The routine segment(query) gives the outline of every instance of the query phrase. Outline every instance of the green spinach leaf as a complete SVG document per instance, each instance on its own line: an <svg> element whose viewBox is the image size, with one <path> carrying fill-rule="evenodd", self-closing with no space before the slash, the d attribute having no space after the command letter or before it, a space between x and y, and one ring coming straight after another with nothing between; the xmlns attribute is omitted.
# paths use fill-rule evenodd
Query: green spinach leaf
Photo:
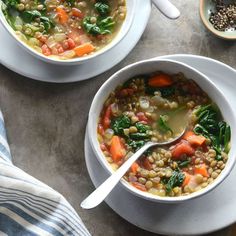
<svg viewBox="0 0 236 236"><path fill-rule="evenodd" d="M112 120L111 125L112 129L113 129L115 134L118 135L124 136L124 132L123 130L130 127L131 125L131 121L129 117L125 115L121 115L123 116L120 116Z"/></svg>
<svg viewBox="0 0 236 236"><path fill-rule="evenodd" d="M178 167L181 168L187 167L191 162L191 159L189 159L185 160L176 162L178 163Z"/></svg>
<svg viewBox="0 0 236 236"><path fill-rule="evenodd" d="M36 18L41 17L41 13L40 12L36 10L31 10L33 11L26 11L22 12L21 16L24 22L29 23L30 23Z"/></svg>
<svg viewBox="0 0 236 236"><path fill-rule="evenodd" d="M134 140L144 140L149 139L149 135L146 133L133 133L129 134L129 137Z"/></svg>
<svg viewBox="0 0 236 236"><path fill-rule="evenodd" d="M142 133L146 133L147 131L151 129L152 128L148 125L146 125L140 122L136 122L138 123L135 123L135 127L137 128L138 132Z"/></svg>
<svg viewBox="0 0 236 236"><path fill-rule="evenodd" d="M83 21L83 26L87 33L88 33L95 36L98 35L108 34L112 33L113 25L114 27L115 23L112 18L113 17L107 17L102 19L98 19L96 23L92 23L91 21L91 17L85 17Z"/></svg>
<svg viewBox="0 0 236 236"><path fill-rule="evenodd" d="M20 1L18 0L3 0L3 1L8 8L16 8Z"/></svg>
<svg viewBox="0 0 236 236"><path fill-rule="evenodd" d="M174 187L181 186L182 182L183 183L185 176L182 172L178 171L173 171L172 175L171 176L166 184L166 191L167 193L171 192L171 191Z"/></svg>
<svg viewBox="0 0 236 236"><path fill-rule="evenodd" d="M205 106L201 106L196 112L197 119L197 123L194 128L194 132L197 134L200 134L211 140L213 148L214 148L217 153L217 155L216 159L219 160L221 159L221 152L224 151L227 153L229 150L230 142L230 138L231 132L230 127L226 122L222 121L220 121L220 112L218 108L217 108L215 104L209 104Z"/></svg>
<svg viewBox="0 0 236 236"><path fill-rule="evenodd" d="M96 2L94 6L97 11L101 16L105 16L109 14L110 10L110 6L106 3L103 1L102 2L100 1L98 2Z"/></svg>
<svg viewBox="0 0 236 236"><path fill-rule="evenodd" d="M145 141L143 140L137 140L139 141L135 140L129 139L128 138L127 143L132 149L132 150L136 151L142 147L143 145L144 147Z"/></svg>
<svg viewBox="0 0 236 236"><path fill-rule="evenodd" d="M158 125L161 131L165 133L168 131L171 131L169 132L173 133L172 129L168 126L166 119L167 118L163 115L160 115L160 117L157 122L158 122Z"/></svg>

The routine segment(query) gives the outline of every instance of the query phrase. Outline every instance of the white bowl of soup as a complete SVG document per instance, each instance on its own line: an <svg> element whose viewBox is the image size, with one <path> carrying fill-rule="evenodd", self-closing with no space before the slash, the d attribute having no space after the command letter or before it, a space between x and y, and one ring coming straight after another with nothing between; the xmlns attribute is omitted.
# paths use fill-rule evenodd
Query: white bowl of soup
<svg viewBox="0 0 236 236"><path fill-rule="evenodd" d="M90 142L98 160L106 171L111 174L134 153L148 141L161 142L169 140L177 136L186 130L184 135L176 142L171 145L150 149L134 163L120 182L125 189L138 196L153 201L172 203L176 203L202 196L212 190L227 177L235 164L236 146L232 145L235 140L236 118L231 106L226 98L210 79L195 69L185 64L169 60L147 60L130 65L122 69L109 78L101 87L94 98L89 114L88 127L88 133Z"/></svg>
<svg viewBox="0 0 236 236"><path fill-rule="evenodd" d="M81 1L71 0L64 1L58 0L35 1L31 0L2 0L0 3L0 20L10 35L25 49L30 53L38 58L47 62L58 64L70 65L82 63L87 61L102 54L116 45L126 34L129 30L133 20L136 0L97 0L85 0Z"/></svg>

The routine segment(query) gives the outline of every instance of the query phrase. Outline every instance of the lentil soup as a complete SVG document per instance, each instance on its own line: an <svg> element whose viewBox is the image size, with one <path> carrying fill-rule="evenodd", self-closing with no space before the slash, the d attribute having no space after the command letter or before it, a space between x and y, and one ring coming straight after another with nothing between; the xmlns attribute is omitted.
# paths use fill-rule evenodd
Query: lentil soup
<svg viewBox="0 0 236 236"><path fill-rule="evenodd" d="M57 58L65 60L90 55L108 45L114 38L119 31L126 16L126 0L67 0L3 0L3 4L2 9L6 19L21 40L43 55Z"/></svg>
<svg viewBox="0 0 236 236"><path fill-rule="evenodd" d="M131 79L116 88L109 96L104 105L99 118L97 132L99 143L105 157L112 167L115 170L136 151L148 141L161 142L169 140L180 135L187 126L186 131L182 138L172 145L155 148L149 150L133 164L124 177L130 184L141 191L145 191L158 196L178 196L187 195L206 187L214 181L224 168L228 158L228 153L230 149L230 137L231 133L229 125L224 121L219 109L201 88L192 80L187 78L181 73L171 75L161 72L157 72L149 75L141 75Z"/></svg>

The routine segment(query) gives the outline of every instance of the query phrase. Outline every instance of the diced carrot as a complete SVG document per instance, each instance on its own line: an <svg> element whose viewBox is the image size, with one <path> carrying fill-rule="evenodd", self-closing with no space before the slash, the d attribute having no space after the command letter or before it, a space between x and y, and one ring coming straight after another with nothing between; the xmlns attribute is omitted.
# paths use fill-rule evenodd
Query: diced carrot
<svg viewBox="0 0 236 236"><path fill-rule="evenodd" d="M49 47L45 44L43 44L41 48L42 49L42 53L46 56L47 56L51 55L51 51Z"/></svg>
<svg viewBox="0 0 236 236"><path fill-rule="evenodd" d="M130 88L127 88L123 89L118 92L118 96L120 97L124 97L131 96L134 94L134 90Z"/></svg>
<svg viewBox="0 0 236 236"><path fill-rule="evenodd" d="M192 145L200 146L204 144L206 140L206 138L204 136L200 135L192 135L193 136L189 136L187 139L188 142Z"/></svg>
<svg viewBox="0 0 236 236"><path fill-rule="evenodd" d="M157 75L156 75L152 77L148 80L148 85L154 87L164 87L169 86L173 84L173 82L171 78L168 74L162 74L164 73Z"/></svg>
<svg viewBox="0 0 236 236"><path fill-rule="evenodd" d="M192 177L192 175L191 175L186 172L184 172L185 177L183 183L182 184L183 188L184 186L188 185L188 184L190 181Z"/></svg>
<svg viewBox="0 0 236 236"><path fill-rule="evenodd" d="M111 140L110 152L112 157L113 161L117 163L118 162L124 157L125 151L123 146L122 145L120 137L116 136L113 136Z"/></svg>
<svg viewBox="0 0 236 236"><path fill-rule="evenodd" d="M136 174L140 166L139 166L137 162L134 162L131 166L131 168L130 168L133 173Z"/></svg>
<svg viewBox="0 0 236 236"><path fill-rule="evenodd" d="M209 175L205 164L201 164L199 167L195 167L194 170L194 174L200 174L205 177L209 177Z"/></svg>
<svg viewBox="0 0 236 236"><path fill-rule="evenodd" d="M55 47L57 48L58 52L59 53L63 53L64 51L64 50L61 44L59 43L57 43Z"/></svg>
<svg viewBox="0 0 236 236"><path fill-rule="evenodd" d="M194 135L196 134L192 131L186 131L183 136L182 138L185 140L189 139L187 138L189 137L193 135Z"/></svg>
<svg viewBox="0 0 236 236"><path fill-rule="evenodd" d="M98 125L97 129L99 134L103 136L104 134L104 129L102 125L103 124L98 124Z"/></svg>
<svg viewBox="0 0 236 236"><path fill-rule="evenodd" d="M87 43L83 44L74 48L74 50L77 56L83 56L92 52L96 49L95 48L91 43Z"/></svg>
<svg viewBox="0 0 236 236"><path fill-rule="evenodd" d="M136 188L142 191L147 191L146 187L142 184L137 182L132 182L132 185Z"/></svg>
<svg viewBox="0 0 236 236"><path fill-rule="evenodd" d="M138 117L139 121L143 121L148 122L148 119L143 112L139 112L135 115Z"/></svg>
<svg viewBox="0 0 236 236"><path fill-rule="evenodd" d="M67 41L68 43L69 49L72 49L76 46L74 40L70 38L69 37Z"/></svg>
<svg viewBox="0 0 236 236"><path fill-rule="evenodd" d="M201 135L197 135L193 132L192 131L188 131L184 134L183 139L184 139L190 143L191 145L200 146L204 144L206 140L206 138L205 137Z"/></svg>
<svg viewBox="0 0 236 236"><path fill-rule="evenodd" d="M143 167L148 170L151 170L152 169L152 165L151 164L147 158L145 158L143 163Z"/></svg>
<svg viewBox="0 0 236 236"><path fill-rule="evenodd" d="M109 105L106 109L103 120L103 127L106 131L107 128L109 128L111 121L111 113L112 115L111 105Z"/></svg>
<svg viewBox="0 0 236 236"><path fill-rule="evenodd" d="M62 24L68 23L67 22L69 18L69 17L66 11L65 11L63 6L58 6L56 9L57 15L59 19L59 22Z"/></svg>
<svg viewBox="0 0 236 236"><path fill-rule="evenodd" d="M185 155L191 156L193 155L195 151L194 148L192 148L188 142L184 140L183 139L180 143L176 144L174 148L171 151L172 155L172 159L177 160L181 159L182 155L187 154Z"/></svg>
<svg viewBox="0 0 236 236"><path fill-rule="evenodd" d="M84 14L77 8L72 8L71 13L72 11L72 15L76 17L83 18L84 16Z"/></svg>
<svg viewBox="0 0 236 236"><path fill-rule="evenodd" d="M36 38L42 43L46 43L47 39L48 38L43 35L40 35Z"/></svg>

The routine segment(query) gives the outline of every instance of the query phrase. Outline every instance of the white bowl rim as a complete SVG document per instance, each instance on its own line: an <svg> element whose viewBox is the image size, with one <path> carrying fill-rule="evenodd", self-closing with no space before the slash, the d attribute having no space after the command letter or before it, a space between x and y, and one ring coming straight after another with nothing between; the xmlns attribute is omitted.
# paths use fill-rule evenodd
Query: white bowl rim
<svg viewBox="0 0 236 236"><path fill-rule="evenodd" d="M97 99L100 95L108 86L114 79L125 71L132 69L141 64L147 63L160 62L169 62L177 64L186 68L190 70L199 76L208 83L218 94L227 106L231 113L233 117L234 122L236 122L236 115L228 101L226 100L224 95L218 87L205 75L196 69L184 63L176 61L169 59L152 59L144 60L128 65L115 73L102 85L95 95L90 108L88 120L88 134L89 140L96 157L100 163L110 176L114 171L104 157L98 143L97 136L95 135L97 131L95 133L92 128L94 121L91 117L93 116L93 112L96 107ZM236 149L233 154L231 151L230 154L232 160L229 164L221 173L213 182L206 187L198 191L185 196L171 197L161 197L145 192L141 191L130 185L127 181L122 178L120 181L122 187L123 187L133 194L144 199L156 202L169 203L179 203L199 197L204 195L208 193L218 186L230 173L236 163L236 159L232 157L236 156ZM231 145L232 143L232 135L231 136ZM230 133L232 134L232 129Z"/></svg>
<svg viewBox="0 0 236 236"><path fill-rule="evenodd" d="M55 57L48 57L38 52L26 43L19 38L14 30L9 24L6 19L2 11L2 5L4 4L2 0L0 0L0 21L6 30L15 40L18 44L19 45L29 53L34 56L45 62L52 63L50 64L65 65L75 65L84 63L89 60L102 55L113 48L114 47L122 40L129 31L133 22L136 7L137 3L137 0L126 0L126 4L127 6L127 1L133 1L132 6L129 13L129 9L127 9L127 12L126 17L119 31L115 36L113 40L101 49L94 53L90 55L82 57L78 57L70 59L63 60ZM130 17L130 18L131 19L127 18L128 13ZM124 24L127 22L127 25ZM123 33L122 31L123 28Z"/></svg>

